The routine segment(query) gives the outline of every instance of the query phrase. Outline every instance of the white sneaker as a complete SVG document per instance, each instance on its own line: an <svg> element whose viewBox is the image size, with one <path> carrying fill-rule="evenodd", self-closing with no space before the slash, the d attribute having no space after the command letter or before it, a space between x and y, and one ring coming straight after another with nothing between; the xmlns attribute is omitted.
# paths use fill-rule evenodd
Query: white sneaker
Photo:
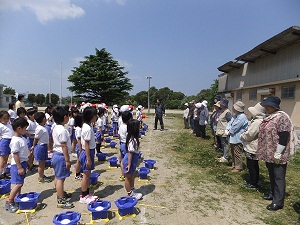
<svg viewBox="0 0 300 225"><path fill-rule="evenodd" d="M87 195L83 197L81 196L83 195L80 195L80 199L79 202L84 204L88 204L95 201L99 199L98 196L94 196L89 194L90 195Z"/></svg>
<svg viewBox="0 0 300 225"><path fill-rule="evenodd" d="M77 158L77 154L75 153L70 154L75 158Z"/></svg>
<svg viewBox="0 0 300 225"><path fill-rule="evenodd" d="M143 195L140 193L135 193L133 191L130 197L133 197L137 199L138 200L140 200L141 199Z"/></svg>
<svg viewBox="0 0 300 225"><path fill-rule="evenodd" d="M222 157L218 159L218 162L228 162L228 160L226 158Z"/></svg>

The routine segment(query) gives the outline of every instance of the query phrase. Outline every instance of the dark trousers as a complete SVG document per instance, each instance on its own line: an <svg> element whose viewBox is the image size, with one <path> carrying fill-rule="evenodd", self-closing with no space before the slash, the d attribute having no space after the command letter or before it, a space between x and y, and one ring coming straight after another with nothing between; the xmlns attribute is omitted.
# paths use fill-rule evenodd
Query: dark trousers
<svg viewBox="0 0 300 225"><path fill-rule="evenodd" d="M159 120L161 128L162 129L164 129L163 119L162 115L157 115L156 113L155 119L155 123L154 128L157 129L157 124L158 120Z"/></svg>
<svg viewBox="0 0 300 225"><path fill-rule="evenodd" d="M256 186L258 185L259 177L259 167L258 160L254 160L252 159L246 158L246 162L249 173L250 178L250 182L249 183Z"/></svg>
<svg viewBox="0 0 300 225"><path fill-rule="evenodd" d="M201 138L205 139L206 137L206 125L199 125L200 133Z"/></svg>
<svg viewBox="0 0 300 225"><path fill-rule="evenodd" d="M193 116L190 116L190 126L193 131L194 129L194 121Z"/></svg>
<svg viewBox="0 0 300 225"><path fill-rule="evenodd" d="M268 170L271 187L271 191L273 195L273 198L272 203L276 204L280 206L284 206L284 202L286 185L285 177L286 175L287 164L282 164L284 165L279 164L269 163L266 162L266 166Z"/></svg>
<svg viewBox="0 0 300 225"><path fill-rule="evenodd" d="M194 119L194 131L197 137L198 137L202 136L199 134L201 133L200 130L199 119Z"/></svg>
<svg viewBox="0 0 300 225"><path fill-rule="evenodd" d="M189 128L188 118L183 118L184 122L184 128L187 129Z"/></svg>

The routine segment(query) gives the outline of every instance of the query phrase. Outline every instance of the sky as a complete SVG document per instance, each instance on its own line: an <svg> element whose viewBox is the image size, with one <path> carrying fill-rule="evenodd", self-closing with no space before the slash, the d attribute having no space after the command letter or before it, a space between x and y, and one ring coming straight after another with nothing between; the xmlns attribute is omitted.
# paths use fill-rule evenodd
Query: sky
<svg viewBox="0 0 300 225"><path fill-rule="evenodd" d="M288 28L295 25L300 26L300 0L140 0L0 0L0 83L13 88L19 93L55 93L64 97L72 95L67 88L73 84L67 82L67 78L86 56L95 55L95 49L105 48L120 65L125 67L124 71L128 71L128 77L134 86L130 94L148 90L148 81L147 76L151 76L150 85L159 88L168 87L175 92L183 92L186 96L194 95L211 86L221 73L217 68L243 54L270 38Z"/></svg>

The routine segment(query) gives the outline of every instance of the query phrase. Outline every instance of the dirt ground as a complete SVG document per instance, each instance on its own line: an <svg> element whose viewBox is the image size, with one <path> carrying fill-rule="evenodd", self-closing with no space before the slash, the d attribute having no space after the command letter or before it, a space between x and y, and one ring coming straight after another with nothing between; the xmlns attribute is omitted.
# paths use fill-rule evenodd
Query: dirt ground
<svg viewBox="0 0 300 225"><path fill-rule="evenodd" d="M147 118L145 122L149 125L149 129L141 141L141 149L144 159L152 159L156 160L155 169L150 172L151 181L147 182L136 179L136 187L139 192L143 193L144 197L138 203L135 208L136 214L136 218L124 218L121 221L116 213L117 209L114 201L120 197L127 195L123 185L124 183L118 180L120 175L120 170L108 168L108 162L100 163L97 162L95 171L100 173L99 181L100 186L92 189L94 193L101 199L110 201L112 206L109 213L110 220L107 224L177 224L198 224L202 225L218 224L227 225L254 224L259 225L264 223L258 219L259 217L257 209L258 202L254 201L245 203L242 196L237 194L232 194L229 187L209 182L205 180L197 185L192 185L187 176L192 172L190 168L178 165L171 150L173 135L179 132L188 132L177 128L175 119L167 114L165 121L166 131L152 130L154 117ZM41 193L39 200L43 208L34 213L11 214L2 208L0 211L0 224L28 224L35 225L46 224L44 225L52 224L53 215L68 211L56 207L56 194L52 183L48 184L39 184L37 181L37 174L31 174L29 173L25 180L24 186L22 190L23 193L33 191ZM76 206L71 210L81 213L81 217L80 224L90 224L91 219L86 205L82 204L78 202L80 193L80 182L74 180L74 168L72 165L72 173L70 177L66 179L65 186L65 190L73 193L72 200ZM118 149L111 149L107 147L102 151L109 154L109 157L117 155ZM50 167L45 173L48 176L53 176L53 171ZM6 199L0 198L1 207L3 207ZM97 223L105 223L102 221L97 221ZM144 166L142 162L139 167Z"/></svg>

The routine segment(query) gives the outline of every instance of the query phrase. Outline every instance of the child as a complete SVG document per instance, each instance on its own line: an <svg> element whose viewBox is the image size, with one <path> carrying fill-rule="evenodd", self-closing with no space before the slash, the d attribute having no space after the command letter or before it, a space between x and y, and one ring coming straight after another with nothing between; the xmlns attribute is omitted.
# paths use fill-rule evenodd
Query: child
<svg viewBox="0 0 300 225"><path fill-rule="evenodd" d="M104 127L103 120L105 109L101 107L98 110L98 118L96 124L97 128L96 137L96 149L97 153L101 153L100 149L101 145L101 143L103 140L103 133Z"/></svg>
<svg viewBox="0 0 300 225"><path fill-rule="evenodd" d="M123 122L120 127L118 132L120 140L120 149L119 158L119 162L123 162L122 161L127 152L126 142L127 132L127 124L132 118L133 117L131 112L129 111L126 111L122 112L122 120ZM125 176L124 175L122 163L120 163L121 169L121 175L119 179L120 181L124 181L125 180Z"/></svg>
<svg viewBox="0 0 300 225"><path fill-rule="evenodd" d="M10 122L11 122L17 117L17 113L15 109L15 103L9 103L9 108L8 112L10 116Z"/></svg>
<svg viewBox="0 0 300 225"><path fill-rule="evenodd" d="M21 107L17 109L17 118L21 117L22 118L26 119L27 121L26 113L26 109L22 107Z"/></svg>
<svg viewBox="0 0 300 225"><path fill-rule="evenodd" d="M142 112L143 108L142 105L140 105L137 107L136 114L136 118L139 122L140 120L140 128L142 128Z"/></svg>
<svg viewBox="0 0 300 225"><path fill-rule="evenodd" d="M76 109L72 109L69 115L69 121L68 123L69 131L71 139L71 149L72 155L73 157L77 157L77 154L75 152L76 142L75 131L74 122L74 118L79 111L75 108Z"/></svg>
<svg viewBox="0 0 300 225"><path fill-rule="evenodd" d="M114 107L112 113L111 118L113 130L113 135L115 136L118 132L118 123L119 115L119 111L117 107Z"/></svg>
<svg viewBox="0 0 300 225"><path fill-rule="evenodd" d="M82 180L83 176L80 172L81 168L80 162L79 161L79 157L82 151L81 136L82 126L83 124L82 113L78 113L74 118L75 134L77 141L76 147L77 159L75 170L76 175L75 176L75 180Z"/></svg>
<svg viewBox="0 0 300 225"><path fill-rule="evenodd" d="M26 140L23 136L26 132L26 127L30 124L23 118L16 118L12 123L12 127L14 132L14 136L12 138L10 143L11 155L12 155L11 162L11 183L13 186L7 201L6 202L4 208L11 213L15 212L19 209L18 204L15 203L14 200L17 195L20 194L24 181L26 173L27 163L29 150L27 145Z"/></svg>
<svg viewBox="0 0 300 225"><path fill-rule="evenodd" d="M30 150L34 152L34 156L35 160L39 163L38 168L38 172L39 176L38 181L40 183L45 183L45 182L49 183L53 180L50 178L45 176L44 174L45 164L48 154L48 148L49 140L48 133L45 127L46 121L45 113L41 112L37 112L36 114L35 112L34 118L35 120L38 124L35 130L35 134L32 148Z"/></svg>
<svg viewBox="0 0 300 225"><path fill-rule="evenodd" d="M13 129L9 122L10 122L9 113L6 111L0 111L0 179L7 179L11 178L5 173L5 170L9 155L11 152L10 146L9 145L14 134Z"/></svg>
<svg viewBox="0 0 300 225"><path fill-rule="evenodd" d="M66 200L72 196L64 191L64 184L65 178L70 176L70 168L71 166L69 154L71 153L71 142L69 133L64 127L68 122L69 118L68 115L68 111L62 106L57 106L53 111L53 117L56 124L53 128L52 134L53 138L53 150L52 165L54 170L55 176L54 183L56 188L57 194L57 207L67 209L74 207L73 203Z"/></svg>
<svg viewBox="0 0 300 225"><path fill-rule="evenodd" d="M53 149L53 145L52 130L51 132L52 128L52 127L54 123L53 116L52 117L52 112L54 108L52 104L49 104L45 110L46 121L46 125L45 127L48 133L49 141L48 147L48 151L51 153Z"/></svg>
<svg viewBox="0 0 300 225"><path fill-rule="evenodd" d="M142 194L140 193L135 193L134 190L134 178L135 180L134 173L135 171L138 163L139 155L139 147L140 141L139 143L140 122L137 120L132 120L128 122L127 127L127 132L128 132L126 140L127 151L128 151L125 155L123 160L122 161L123 166L123 170L125 177L125 188L127 192L128 196L130 196L134 197L138 200L142 198Z"/></svg>
<svg viewBox="0 0 300 225"><path fill-rule="evenodd" d="M34 164L33 163L34 159L33 152L33 147L32 149L35 134L35 130L37 126L37 124L34 119L34 115L36 112L36 110L32 108L29 108L26 113L28 118L27 122L29 123L28 127L26 129L27 131L25 135L27 136L27 141L28 149L30 150L28 158L28 170L33 172L37 170Z"/></svg>
<svg viewBox="0 0 300 225"><path fill-rule="evenodd" d="M82 167L83 174L83 178L81 182L81 186L82 194L81 193L79 202L81 203L88 204L97 200L99 198L96 196L90 195L89 192L89 185L91 172L94 168L94 164L95 150L96 147L94 130L93 129L92 124L96 122L97 118L97 110L92 107L88 107L84 109L83 114L83 122L81 135L82 151L79 157L79 161Z"/></svg>

